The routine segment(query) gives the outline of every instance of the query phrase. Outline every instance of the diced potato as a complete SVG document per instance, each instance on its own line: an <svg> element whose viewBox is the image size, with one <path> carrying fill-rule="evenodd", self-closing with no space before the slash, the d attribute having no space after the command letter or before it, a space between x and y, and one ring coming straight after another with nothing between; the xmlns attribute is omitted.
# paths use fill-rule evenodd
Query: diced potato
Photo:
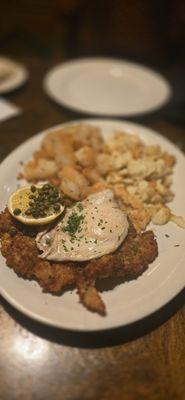
<svg viewBox="0 0 185 400"><path fill-rule="evenodd" d="M24 165L23 174L24 178L28 180L29 181L37 181L45 179L49 179L54 176L56 175L58 169L56 164L55 161L39 158L41 159L29 161L28 163Z"/></svg>

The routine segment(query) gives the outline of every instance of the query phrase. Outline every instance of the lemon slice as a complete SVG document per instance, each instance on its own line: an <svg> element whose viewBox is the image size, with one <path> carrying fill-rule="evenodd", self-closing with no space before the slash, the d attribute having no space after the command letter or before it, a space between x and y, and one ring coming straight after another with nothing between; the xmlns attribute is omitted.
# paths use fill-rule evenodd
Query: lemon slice
<svg viewBox="0 0 185 400"><path fill-rule="evenodd" d="M30 201L30 195L33 195L33 192L31 190L31 186L25 186L27 187L22 187L17 190L10 195L7 206L9 211L12 216L21 222L26 225L44 225L49 223L55 219L63 212L64 208L64 206L60 204L60 208L59 211L50 210L50 212L48 212L46 216L42 217L36 217L38 218L28 215L25 214L26 210L28 210ZM36 190L42 188L42 186L35 186Z"/></svg>

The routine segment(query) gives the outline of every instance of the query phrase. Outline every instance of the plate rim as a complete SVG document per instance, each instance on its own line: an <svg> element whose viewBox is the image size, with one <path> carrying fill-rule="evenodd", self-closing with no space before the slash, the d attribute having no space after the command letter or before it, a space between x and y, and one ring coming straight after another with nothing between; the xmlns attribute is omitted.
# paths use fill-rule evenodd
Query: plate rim
<svg viewBox="0 0 185 400"><path fill-rule="evenodd" d="M176 296L184 287L184 282L179 280L178 285L173 286L170 297L168 294L165 298L162 303L157 298L157 306L153 304L153 307L150 306L148 311L141 312L137 318L132 318L126 323L120 321L116 324L110 326L91 328L93 327L83 326L78 327L76 326L70 326L65 324L57 323L55 320L54 322L49 318L43 316L27 309L22 304L18 302L2 288L0 283L0 295L10 304L19 311L24 314L30 318L35 320L46 325L62 329L65 329L73 331L86 332L92 332L105 331L129 325L133 323L141 320L150 315L164 306ZM155 137L158 136L173 147L181 158L182 156L185 162L185 157L182 151L172 142L168 138L164 137L154 130L150 128L124 120L113 120L105 118L103 119L87 119L79 119L59 124L43 130L34 135L30 138L25 141L16 148L4 159L0 165L0 168L5 167L9 160L12 156L19 152L20 148L26 145L28 146L30 142L35 141L35 139L43 136L47 133L56 129L70 125L81 123L93 123L98 125L98 123L119 123L122 125L127 125L132 131L136 129L141 129L147 132L153 133ZM109 318L108 314L105 318Z"/></svg>
<svg viewBox="0 0 185 400"><path fill-rule="evenodd" d="M148 114L157 111L168 103L173 95L173 91L172 87L167 79L161 73L154 69L138 62L134 62L127 59L122 59L111 57L105 57L86 57L71 59L67 61L61 62L52 66L46 73L43 80L43 89L50 99L60 106L62 106L75 112L82 113L89 115L89 118L98 116L102 118L112 118L114 117L119 118L123 117L125 118ZM95 110L95 111L86 109L82 106L75 106L69 102L64 100L59 99L57 95L53 93L53 91L51 88L51 80L58 69L64 70L68 67L75 67L81 64L90 63L88 62L97 63L106 62L117 63L125 65L130 65L152 75L162 83L166 86L166 92L162 100L159 101L158 105L148 107L147 109L139 111L121 112L103 112Z"/></svg>

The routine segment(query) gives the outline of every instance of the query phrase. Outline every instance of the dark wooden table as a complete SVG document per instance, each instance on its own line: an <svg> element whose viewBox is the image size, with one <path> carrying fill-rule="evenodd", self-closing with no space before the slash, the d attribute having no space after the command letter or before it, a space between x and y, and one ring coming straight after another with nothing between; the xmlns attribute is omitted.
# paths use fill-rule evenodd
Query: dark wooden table
<svg viewBox="0 0 185 400"><path fill-rule="evenodd" d="M184 378L185 364L185 322L184 293L182 292L165 307L146 319L131 326L102 334L79 334L47 327L33 321L24 316L7 304L5 300L0 297L0 400L78 400L122 400L172 400L185 398L185 382ZM49 62L48 57L41 57L37 54L17 57L26 64L30 73L30 79L24 87L8 95L8 99L21 107L23 111L22 115L0 124L0 159L2 160L8 153L25 140L36 133L55 124L81 117L80 115L71 112L54 104L44 93L42 87L42 80L47 69L60 59L60 55L56 53ZM168 137L183 148L185 148L185 134L183 126L168 119L168 113L160 112L137 120L156 129L162 134Z"/></svg>

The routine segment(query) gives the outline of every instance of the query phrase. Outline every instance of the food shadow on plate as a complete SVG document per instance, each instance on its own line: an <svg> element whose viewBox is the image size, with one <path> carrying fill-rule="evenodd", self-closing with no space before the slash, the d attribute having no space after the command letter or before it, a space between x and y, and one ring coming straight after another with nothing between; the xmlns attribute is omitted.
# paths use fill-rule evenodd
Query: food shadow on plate
<svg viewBox="0 0 185 400"><path fill-rule="evenodd" d="M110 347L123 344L127 342L135 340L140 337L145 335L156 329L174 315L185 303L185 290L182 290L178 295L167 304L149 316L141 320L123 327L106 330L102 331L88 332L73 331L51 327L31 319L16 310L1 297L0 298L1 304L5 311L19 324L25 329L29 330L32 333L46 340L59 344L72 347L85 348L90 349L97 348Z"/></svg>

